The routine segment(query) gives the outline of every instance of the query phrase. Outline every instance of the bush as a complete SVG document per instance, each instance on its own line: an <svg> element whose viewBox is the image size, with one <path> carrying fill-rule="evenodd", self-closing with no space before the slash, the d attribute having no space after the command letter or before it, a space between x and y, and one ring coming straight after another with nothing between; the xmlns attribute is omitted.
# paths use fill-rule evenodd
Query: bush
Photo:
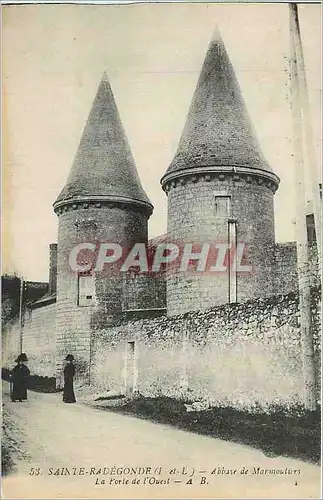
<svg viewBox="0 0 323 500"><path fill-rule="evenodd" d="M50 377L44 376L46 377L35 375L31 375L29 378L28 389L32 390L36 392L51 393L59 392L62 390L56 388L56 381L55 377ZM10 370L6 369L7 368L2 368L2 380L10 382Z"/></svg>

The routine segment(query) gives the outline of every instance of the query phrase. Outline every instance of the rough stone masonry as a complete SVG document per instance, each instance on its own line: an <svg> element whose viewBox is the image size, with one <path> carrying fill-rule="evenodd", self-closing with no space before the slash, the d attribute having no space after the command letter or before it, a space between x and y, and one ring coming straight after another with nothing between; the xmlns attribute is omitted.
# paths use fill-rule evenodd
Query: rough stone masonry
<svg viewBox="0 0 323 500"><path fill-rule="evenodd" d="M60 387L63 360L68 352L76 357L78 381L97 388L131 394L138 391L145 395L169 395L216 404L247 408L277 404L291 405L302 402L301 352L298 305L296 242L275 243L274 196L280 181L264 157L252 126L238 81L221 38L218 33L211 42L200 75L177 151L160 183L168 198L168 234L153 240L148 239L148 221L154 209L142 186L107 76L101 81L66 184L53 205L59 220L57 255L55 245L51 246L50 290L47 296L25 308L23 329L14 321L7 326L3 334L4 366L10 367L18 353L22 335L23 349L29 355L31 373L42 376L54 376ZM139 276L130 273L125 277L115 272L98 271L76 272L69 265L69 255L76 244L87 242L114 242L127 249L138 243L153 248L160 240L184 243L225 242L229 246L241 242L248 247L248 260L253 272L239 275L229 268L224 272L211 275L203 273L193 275L167 267L165 272L157 275ZM313 242L311 253L312 309L317 373L319 373L319 328L320 292L317 281L317 253Z"/></svg>

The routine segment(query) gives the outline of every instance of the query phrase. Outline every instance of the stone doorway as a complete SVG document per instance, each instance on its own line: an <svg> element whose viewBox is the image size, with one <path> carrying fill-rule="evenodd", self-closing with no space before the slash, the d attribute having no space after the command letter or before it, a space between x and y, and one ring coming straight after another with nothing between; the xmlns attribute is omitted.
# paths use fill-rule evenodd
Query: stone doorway
<svg viewBox="0 0 323 500"><path fill-rule="evenodd" d="M138 347L136 341L127 341L125 345L124 370L124 386L126 395L130 395L134 393L137 389L138 373Z"/></svg>

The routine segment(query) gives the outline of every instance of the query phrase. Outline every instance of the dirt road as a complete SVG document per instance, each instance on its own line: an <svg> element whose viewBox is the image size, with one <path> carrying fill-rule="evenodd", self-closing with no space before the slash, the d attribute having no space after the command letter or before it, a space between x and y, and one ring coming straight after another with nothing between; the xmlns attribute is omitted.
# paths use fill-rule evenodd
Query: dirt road
<svg viewBox="0 0 323 500"><path fill-rule="evenodd" d="M272 498L320 498L320 467L287 458L267 458L262 452L245 446L198 435L131 417L92 408L78 403L70 405L61 403L61 394L42 394L29 392L28 403L10 403L6 389L3 403L22 433L29 459L18 461L16 472L3 480L3 498L213 498Z"/></svg>

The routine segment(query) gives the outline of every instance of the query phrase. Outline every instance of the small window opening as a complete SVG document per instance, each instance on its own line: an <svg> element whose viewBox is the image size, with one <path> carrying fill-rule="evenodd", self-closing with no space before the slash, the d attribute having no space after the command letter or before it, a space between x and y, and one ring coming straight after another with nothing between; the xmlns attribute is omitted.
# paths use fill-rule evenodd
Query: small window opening
<svg viewBox="0 0 323 500"><path fill-rule="evenodd" d="M83 307L89 306L93 303L94 293L94 278L91 271L87 273L79 273L78 278L78 306Z"/></svg>

